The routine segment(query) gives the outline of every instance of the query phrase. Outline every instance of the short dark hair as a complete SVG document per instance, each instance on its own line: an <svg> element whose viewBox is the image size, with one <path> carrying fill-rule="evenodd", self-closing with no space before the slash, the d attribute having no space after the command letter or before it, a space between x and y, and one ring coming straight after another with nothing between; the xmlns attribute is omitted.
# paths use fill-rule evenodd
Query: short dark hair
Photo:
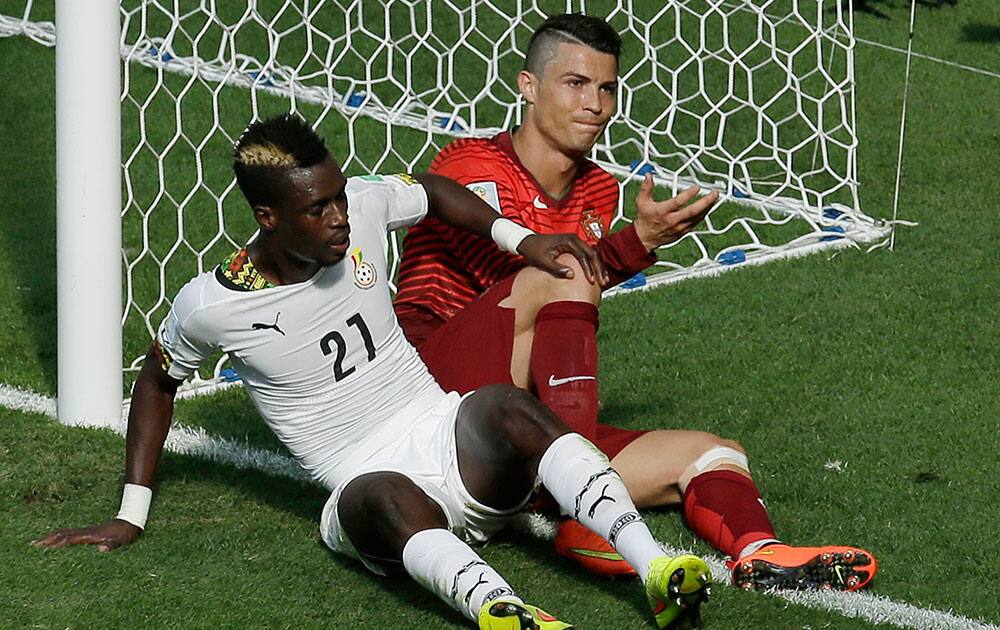
<svg viewBox="0 0 1000 630"><path fill-rule="evenodd" d="M235 145L233 167L238 185L251 206L274 206L280 197L285 174L294 169L312 167L326 159L329 153L323 140L300 115L293 112L251 123L241 135Z"/></svg>
<svg viewBox="0 0 1000 630"><path fill-rule="evenodd" d="M621 52L622 40L618 33L603 19L582 14L561 14L548 17L535 31L529 43L524 64L524 70L540 76L558 45L562 43L572 43L585 45L600 52L610 54L618 61Z"/></svg>

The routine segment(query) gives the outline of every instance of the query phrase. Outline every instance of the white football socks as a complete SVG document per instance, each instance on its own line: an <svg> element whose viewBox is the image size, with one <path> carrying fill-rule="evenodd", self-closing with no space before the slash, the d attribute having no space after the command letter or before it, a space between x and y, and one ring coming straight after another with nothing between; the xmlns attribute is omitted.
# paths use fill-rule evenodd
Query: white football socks
<svg viewBox="0 0 1000 630"><path fill-rule="evenodd" d="M607 540L645 582L650 561L665 554L647 528L618 473L612 468L608 459L597 447L579 434L571 433L556 439L542 456L538 472L539 478L564 512Z"/></svg>
<svg viewBox="0 0 1000 630"><path fill-rule="evenodd" d="M476 622L480 610L485 603L501 597L506 601L524 603L514 593L509 584L468 545L448 530L442 529L429 529L418 532L409 539L403 548L402 559L405 570L414 580L471 620Z"/></svg>

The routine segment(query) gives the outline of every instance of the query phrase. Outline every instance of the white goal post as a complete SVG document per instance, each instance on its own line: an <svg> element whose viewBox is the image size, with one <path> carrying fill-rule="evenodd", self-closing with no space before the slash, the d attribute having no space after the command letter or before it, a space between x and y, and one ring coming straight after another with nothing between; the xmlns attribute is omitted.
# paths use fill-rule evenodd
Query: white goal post
<svg viewBox="0 0 1000 630"><path fill-rule="evenodd" d="M663 249L654 273L634 279L630 286L651 286L826 248L885 242L890 229L861 211L858 198L858 145L855 120L853 14L840 0L245 0L124 0L120 2L59 0L58 7L86 4L88 17L113 4L120 36L114 45L122 61L120 99L121 159L102 176L106 193L121 199L119 271L124 275L119 325L125 329L125 370L137 370L149 339L181 284L195 273L214 267L253 231L252 219L234 186L230 166L231 144L251 119L289 110L299 111L317 127L348 174L426 169L436 151L456 136L488 136L519 123L521 104L514 80L533 29L549 14L575 10L605 17L624 37L618 112L591 157L621 179L623 192L617 222L627 222L639 176L652 171L664 197L692 183L721 190L724 199L697 231ZM0 35L21 34L49 44L56 36L41 0L23 0L22 12L0 17ZM60 183L74 171L96 184L94 151L74 149L60 132ZM59 18L59 42L84 35L92 53L109 45L109 26ZM59 77L93 86L112 62L106 54ZM62 328L60 334L60 402L63 390ZM212 376L225 375L221 357ZM387 243L397 259L398 238Z"/></svg>
<svg viewBox="0 0 1000 630"><path fill-rule="evenodd" d="M57 412L64 424L101 425L117 422L121 416L123 387L121 314L121 161L119 51L119 13L116 1L56 0L56 11L60 34L56 48L56 131L57 271Z"/></svg>

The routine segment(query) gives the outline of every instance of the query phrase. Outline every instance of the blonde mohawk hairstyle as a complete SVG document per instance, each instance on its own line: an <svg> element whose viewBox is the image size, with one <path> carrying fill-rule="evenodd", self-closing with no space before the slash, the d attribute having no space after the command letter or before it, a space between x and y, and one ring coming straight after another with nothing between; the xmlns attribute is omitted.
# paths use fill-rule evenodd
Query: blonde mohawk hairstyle
<svg viewBox="0 0 1000 630"><path fill-rule="evenodd" d="M241 135L234 146L233 165L238 185L251 206L272 206L281 200L285 176L290 170L315 166L330 156L323 140L300 115L292 112L282 115L251 123Z"/></svg>
<svg viewBox="0 0 1000 630"><path fill-rule="evenodd" d="M236 161L246 166L259 166L277 168L293 168L298 166L297 162L293 155L289 154L273 144L255 144L239 147L236 153Z"/></svg>

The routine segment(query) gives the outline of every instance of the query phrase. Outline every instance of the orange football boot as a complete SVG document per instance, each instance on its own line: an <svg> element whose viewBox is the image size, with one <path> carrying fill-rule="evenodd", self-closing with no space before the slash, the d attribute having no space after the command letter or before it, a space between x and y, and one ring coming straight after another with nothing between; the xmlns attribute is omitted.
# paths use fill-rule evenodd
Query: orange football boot
<svg viewBox="0 0 1000 630"><path fill-rule="evenodd" d="M770 544L734 562L729 561L734 585L747 590L772 588L789 589L815 588L854 591L862 588L870 582L877 572L877 561L871 553L860 548L840 546L808 547L797 547L780 544Z"/></svg>
<svg viewBox="0 0 1000 630"><path fill-rule="evenodd" d="M585 569L594 574L607 577L636 576L636 572L607 541L582 525L579 521L572 519L563 519L559 523L555 540L555 549L557 553L575 561Z"/></svg>

